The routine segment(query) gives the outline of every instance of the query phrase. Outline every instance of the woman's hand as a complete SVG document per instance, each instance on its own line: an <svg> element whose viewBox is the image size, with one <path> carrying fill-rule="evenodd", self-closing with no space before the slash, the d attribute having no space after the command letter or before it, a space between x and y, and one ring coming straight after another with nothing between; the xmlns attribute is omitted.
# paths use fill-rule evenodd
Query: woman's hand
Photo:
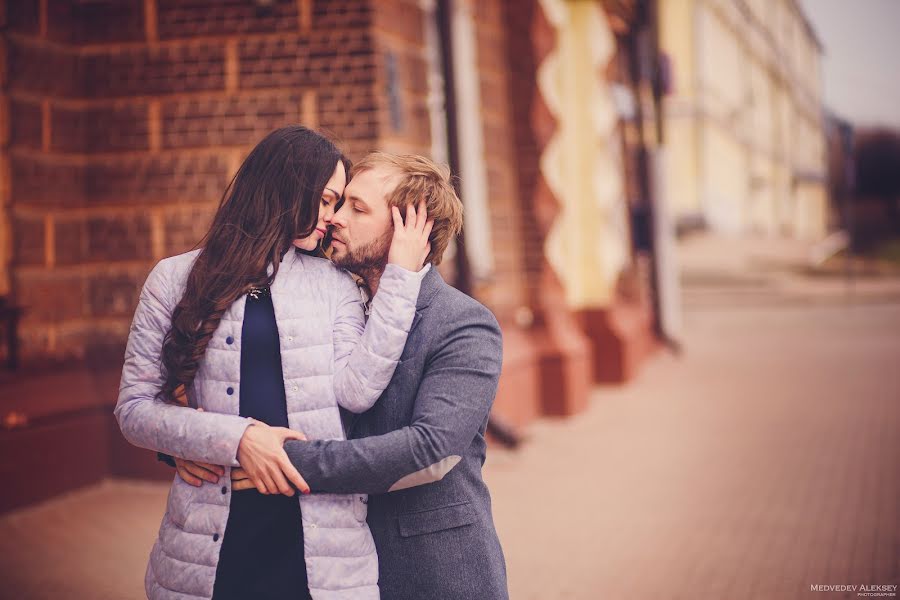
<svg viewBox="0 0 900 600"><path fill-rule="evenodd" d="M408 270L416 272L420 270L431 249L429 238L433 225L433 220L428 220L426 207L424 201L420 201L417 210L411 204L406 206L406 219L404 224L399 208L392 206L391 211L394 224L394 232L388 256L388 263L392 263Z"/></svg>
<svg viewBox="0 0 900 600"><path fill-rule="evenodd" d="M305 434L287 428L270 426L255 420L246 430L240 442L237 455L238 461L255 487L263 494L274 494L279 493L293 497L294 491L291 484L304 493L309 493L310 489L308 485L290 461L282 446L287 439L306 440Z"/></svg>

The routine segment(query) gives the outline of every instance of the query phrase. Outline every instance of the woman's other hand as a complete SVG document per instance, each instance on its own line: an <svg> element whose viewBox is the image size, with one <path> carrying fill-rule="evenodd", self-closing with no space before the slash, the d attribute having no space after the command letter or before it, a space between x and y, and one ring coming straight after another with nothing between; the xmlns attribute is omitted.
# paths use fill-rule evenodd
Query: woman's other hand
<svg viewBox="0 0 900 600"><path fill-rule="evenodd" d="M263 494L275 494L279 493L293 497L294 491L291 484L304 493L309 493L309 486L290 461L283 447L284 442L289 439L306 440L305 434L287 428L270 426L264 423L254 420L253 424L247 428L240 442L237 455L238 461L255 487Z"/></svg>
<svg viewBox="0 0 900 600"><path fill-rule="evenodd" d="M429 238L433 225L433 220L428 220L426 206L424 201L420 201L418 206L415 210L412 205L407 205L405 224L401 216L400 209L395 206L390 207L394 225L394 230L388 257L388 263L392 263L410 271L418 272L422 268L425 260L430 252Z"/></svg>

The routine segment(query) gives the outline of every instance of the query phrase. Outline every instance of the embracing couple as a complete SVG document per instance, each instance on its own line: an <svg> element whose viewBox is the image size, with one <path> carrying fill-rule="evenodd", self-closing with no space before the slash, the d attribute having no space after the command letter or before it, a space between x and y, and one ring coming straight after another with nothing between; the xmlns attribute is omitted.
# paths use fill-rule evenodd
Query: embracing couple
<svg viewBox="0 0 900 600"><path fill-rule="evenodd" d="M484 306L445 283L435 267L462 224L462 205L451 184L449 170L421 157L372 153L353 166L330 140L302 126L288 126L270 133L250 153L234 177L198 249L159 261L145 281L130 331L115 414L124 436L133 444L156 451L177 469L144 581L150 599L343 599L488 600L508 598L504 557L493 523L490 496L480 473L485 457L485 428L501 371L502 341L497 321ZM324 257L323 242L330 236L330 260Z"/></svg>

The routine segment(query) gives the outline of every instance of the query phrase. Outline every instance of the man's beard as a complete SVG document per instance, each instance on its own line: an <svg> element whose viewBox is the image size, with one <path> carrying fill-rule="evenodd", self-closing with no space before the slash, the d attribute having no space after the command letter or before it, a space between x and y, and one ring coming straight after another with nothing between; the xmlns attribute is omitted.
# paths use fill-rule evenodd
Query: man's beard
<svg viewBox="0 0 900 600"><path fill-rule="evenodd" d="M344 242L345 252L339 255L333 253L331 257L334 264L363 277L376 272L380 274L385 268L387 264L391 241L393 232L389 230L383 236L357 248L351 248Z"/></svg>

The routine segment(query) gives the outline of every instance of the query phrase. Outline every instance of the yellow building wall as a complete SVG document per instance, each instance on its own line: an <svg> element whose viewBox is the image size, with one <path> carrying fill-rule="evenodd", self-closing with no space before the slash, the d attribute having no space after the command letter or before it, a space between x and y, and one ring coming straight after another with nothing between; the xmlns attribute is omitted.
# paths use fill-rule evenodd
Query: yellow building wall
<svg viewBox="0 0 900 600"><path fill-rule="evenodd" d="M728 234L790 235L815 238L826 235L827 193L825 179L826 162L821 102L820 50L810 33L794 0L665 0L660 3L660 45L671 61L675 90L664 100L666 144L670 147L670 166L666 181L672 212L677 219L702 215L712 230Z"/></svg>

